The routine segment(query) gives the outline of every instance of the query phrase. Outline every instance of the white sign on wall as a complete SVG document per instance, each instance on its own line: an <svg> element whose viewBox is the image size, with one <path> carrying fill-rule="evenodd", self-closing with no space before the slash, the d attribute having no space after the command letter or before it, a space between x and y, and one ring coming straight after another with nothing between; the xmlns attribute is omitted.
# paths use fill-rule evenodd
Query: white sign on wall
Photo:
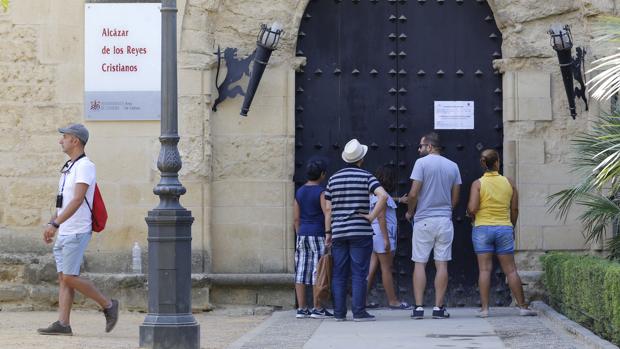
<svg viewBox="0 0 620 349"><path fill-rule="evenodd" d="M84 111L86 120L158 120L161 115L160 99L161 63L161 3L85 3L85 76Z"/></svg>
<svg viewBox="0 0 620 349"><path fill-rule="evenodd" d="M474 101L434 101L434 129L474 129Z"/></svg>

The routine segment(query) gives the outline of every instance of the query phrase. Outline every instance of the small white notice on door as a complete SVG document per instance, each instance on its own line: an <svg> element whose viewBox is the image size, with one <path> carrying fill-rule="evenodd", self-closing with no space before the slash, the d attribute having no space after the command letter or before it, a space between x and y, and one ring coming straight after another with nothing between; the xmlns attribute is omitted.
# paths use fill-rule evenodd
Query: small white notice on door
<svg viewBox="0 0 620 349"><path fill-rule="evenodd" d="M474 101L434 101L434 129L474 129Z"/></svg>

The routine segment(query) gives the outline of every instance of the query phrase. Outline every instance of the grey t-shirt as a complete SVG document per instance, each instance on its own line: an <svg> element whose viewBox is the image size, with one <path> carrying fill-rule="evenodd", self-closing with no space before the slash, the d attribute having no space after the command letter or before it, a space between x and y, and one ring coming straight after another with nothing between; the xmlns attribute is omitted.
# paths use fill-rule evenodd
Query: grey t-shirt
<svg viewBox="0 0 620 349"><path fill-rule="evenodd" d="M433 217L452 217L451 196L451 190L454 185L459 185L462 183L460 173L458 167L454 162L436 154L430 154L417 160L414 165L410 179L422 182L422 186L418 198L414 220L419 221L426 218Z"/></svg>

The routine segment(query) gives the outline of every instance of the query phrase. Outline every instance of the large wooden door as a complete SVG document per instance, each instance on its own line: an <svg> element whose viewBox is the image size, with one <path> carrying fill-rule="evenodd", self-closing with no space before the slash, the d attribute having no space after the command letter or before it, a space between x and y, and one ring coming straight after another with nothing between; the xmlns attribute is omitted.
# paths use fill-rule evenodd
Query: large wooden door
<svg viewBox="0 0 620 349"><path fill-rule="evenodd" d="M473 101L475 129L461 130L438 130L444 147L443 155L458 163L463 181L460 203L454 213L455 236L447 301L450 306L478 304L477 283L477 265L471 242L471 222L464 216L470 183L481 175L478 160L480 149L490 147L502 150L501 76L493 69L492 60L501 57L501 35L495 24L491 10L484 0L457 0L315 0L310 2L303 17L298 36L297 55L307 57L307 63L296 77L296 131L295 182L301 184L304 180L304 162L312 156L322 156L329 159L329 174L344 166L339 153L350 138L356 138L370 147L364 167L372 172L381 164L392 164L398 172L398 188L392 195L406 194L410 187L410 175L414 161L418 158L417 145L422 135L434 130L434 101ZM405 208L399 210L399 228L394 273L400 298L412 300L411 225L404 220ZM511 298L500 273L494 273L493 302L497 305L508 304ZM430 286L426 304L432 304L433 293Z"/></svg>

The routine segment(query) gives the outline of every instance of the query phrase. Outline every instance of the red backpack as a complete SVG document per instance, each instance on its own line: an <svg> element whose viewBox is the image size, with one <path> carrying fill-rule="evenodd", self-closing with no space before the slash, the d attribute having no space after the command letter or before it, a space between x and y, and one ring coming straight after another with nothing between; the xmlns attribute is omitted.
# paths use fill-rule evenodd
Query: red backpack
<svg viewBox="0 0 620 349"><path fill-rule="evenodd" d="M92 208L86 198L85 199L88 207L91 212L92 216L92 230L96 232L101 232L105 227L107 220L108 216L104 201L101 194L97 184L95 186Z"/></svg>

